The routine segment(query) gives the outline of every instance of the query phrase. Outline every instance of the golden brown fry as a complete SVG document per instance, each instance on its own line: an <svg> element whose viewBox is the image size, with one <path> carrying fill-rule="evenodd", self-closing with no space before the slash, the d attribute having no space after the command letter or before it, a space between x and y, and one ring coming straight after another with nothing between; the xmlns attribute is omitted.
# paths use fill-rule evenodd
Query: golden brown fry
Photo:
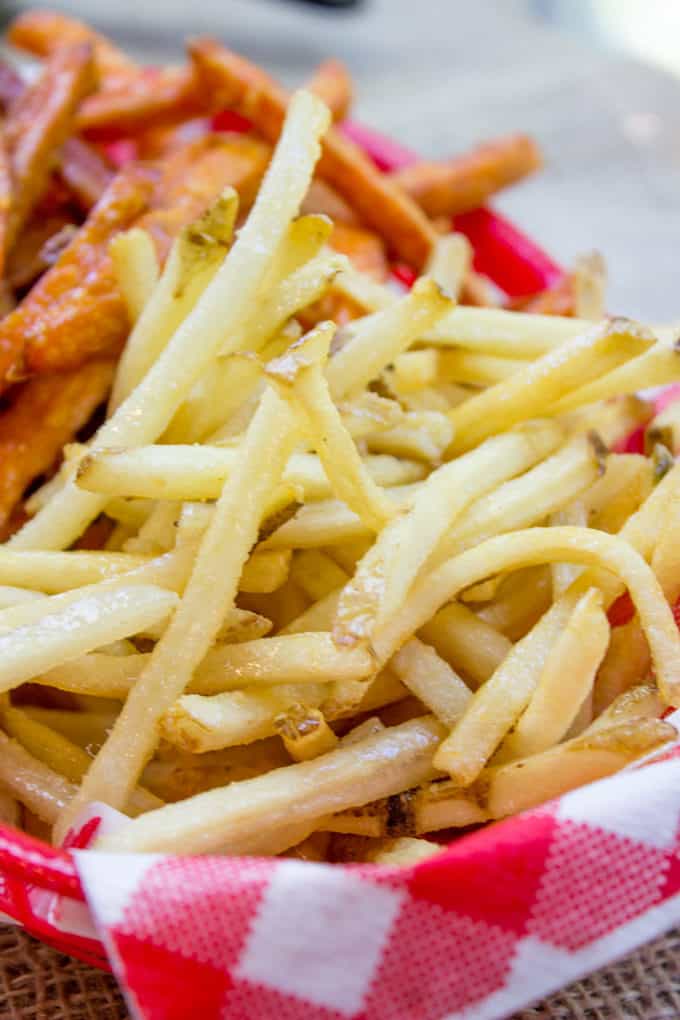
<svg viewBox="0 0 680 1020"><path fill-rule="evenodd" d="M455 669L461 672L474 690L487 681L512 649L511 641L502 633L480 618L467 607L457 602L452 602L437 613L420 630L420 636L427 642Z"/></svg>
<svg viewBox="0 0 680 1020"><path fill-rule="evenodd" d="M210 95L200 88L192 67L158 69L148 68L134 71L118 79L85 101L80 109L77 121L79 130L86 132L88 136L131 135L146 130L151 124L155 128L171 125L215 110Z"/></svg>
<svg viewBox="0 0 680 1020"><path fill-rule="evenodd" d="M425 264L435 239L435 232L420 209L392 182L375 168L359 148L332 129L325 135L318 173L345 198L365 222L379 233L402 259L419 269ZM214 40L204 38L191 43L188 50L206 87L221 105L234 107L252 120L257 129L272 143L277 139L282 127L287 101L286 93L276 85L269 83L253 65L229 51Z"/></svg>
<svg viewBox="0 0 680 1020"><path fill-rule="evenodd" d="M89 43L80 43L58 50L49 60L42 74L33 85L27 87L12 107L6 124L6 139L11 161L13 193L6 240L8 249L12 246L36 204L46 189L57 150L72 133L75 114L83 98L96 87L96 79L92 48Z"/></svg>
<svg viewBox="0 0 680 1020"><path fill-rule="evenodd" d="M59 375L48 375L25 383L16 390L11 406L0 416L0 523L5 523L31 481L52 468L60 456L62 449L89 420L96 408L104 402L113 377L114 365L109 361L96 361L70 372Z"/></svg>
<svg viewBox="0 0 680 1020"><path fill-rule="evenodd" d="M330 58L321 62L305 86L310 91L319 97L328 107L331 111L334 121L341 121L346 117L353 99L353 85L348 69L340 60Z"/></svg>
<svg viewBox="0 0 680 1020"><path fill-rule="evenodd" d="M416 162L394 173L392 177L421 207L431 217L456 215L479 207L498 191L520 180L541 167L542 159L536 143L526 135L517 134L480 145L468 154L441 162Z"/></svg>

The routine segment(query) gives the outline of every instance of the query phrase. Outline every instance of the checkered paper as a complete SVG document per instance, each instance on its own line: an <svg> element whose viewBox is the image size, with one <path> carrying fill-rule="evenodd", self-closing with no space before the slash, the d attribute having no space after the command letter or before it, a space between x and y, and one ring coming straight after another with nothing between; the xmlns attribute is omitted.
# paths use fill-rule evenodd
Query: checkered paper
<svg viewBox="0 0 680 1020"><path fill-rule="evenodd" d="M647 764L573 792L541 808L457 840L445 852L409 868L323 865L293 860L77 853L77 864L96 923L134 1015L149 1020L380 1020L496 1020L622 955L680 922L680 746Z"/></svg>

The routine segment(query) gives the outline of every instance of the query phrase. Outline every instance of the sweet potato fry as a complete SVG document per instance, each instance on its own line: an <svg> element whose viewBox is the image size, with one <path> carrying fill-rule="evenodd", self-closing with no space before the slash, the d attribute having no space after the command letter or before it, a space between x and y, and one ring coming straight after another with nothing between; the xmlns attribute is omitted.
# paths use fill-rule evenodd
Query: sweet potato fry
<svg viewBox="0 0 680 1020"><path fill-rule="evenodd" d="M435 231L422 212L390 179L381 174L358 147L331 128L322 141L322 155L317 168L319 175L336 189L356 211L364 222L381 234L397 255L419 270L426 261L435 239ZM271 83L251 64L222 46L214 40L203 38L190 43L189 49L199 79L208 93L222 106L233 108L249 118L269 142L275 142L280 133L287 105L287 95L279 86Z"/></svg>
<svg viewBox="0 0 680 1020"><path fill-rule="evenodd" d="M331 111L334 121L341 121L346 117L353 99L353 86L347 67L339 60L331 58L322 62L316 69L312 77L307 83L305 87L321 98Z"/></svg>
<svg viewBox="0 0 680 1020"><path fill-rule="evenodd" d="M60 165L61 177L80 207L87 213L97 203L111 183L114 173L94 147L74 135L66 141L61 150Z"/></svg>
<svg viewBox="0 0 680 1020"><path fill-rule="evenodd" d="M520 180L540 167L542 162L540 153L534 141L525 135L517 134L481 145L468 154L440 162L417 162L394 173L393 178L429 216L456 215L479 207L498 191Z"/></svg>
<svg viewBox="0 0 680 1020"><path fill-rule="evenodd" d="M156 127L173 124L216 110L209 95L198 87L194 70L190 67L164 69L144 68L114 82L83 102L78 118L78 128L92 137L120 137L145 131L150 125Z"/></svg>
<svg viewBox="0 0 680 1020"><path fill-rule="evenodd" d="M153 176L149 171L133 168L119 174L74 239L54 265L38 282L17 308L0 323L0 385L14 381L27 373L76 367L95 354L115 353L125 335L127 323L125 310L106 251L110 239L140 214L148 202L153 184Z"/></svg>
<svg viewBox="0 0 680 1020"><path fill-rule="evenodd" d="M329 184L318 178L313 178L309 190L301 208L301 214L321 214L329 216L336 225L340 223L358 227L360 221L351 207Z"/></svg>
<svg viewBox="0 0 680 1020"><path fill-rule="evenodd" d="M13 105L7 121L7 145L10 156L14 192L8 221L6 244L9 251L36 204L47 188L57 150L71 134L76 110L82 99L96 87L96 79L92 48L89 43L80 43L55 52L37 81L25 90Z"/></svg>
<svg viewBox="0 0 680 1020"><path fill-rule="evenodd" d="M113 377L114 365L112 361L93 361L77 370L59 375L47 375L20 385L12 397L12 404L0 417L0 527L4 525L32 480L50 469L61 455L62 448L87 422L96 408L105 398Z"/></svg>
<svg viewBox="0 0 680 1020"><path fill-rule="evenodd" d="M135 65L127 56L104 36L82 22L55 11L35 10L19 15L10 25L7 34L7 39L12 45L40 57L48 57L67 45L73 44L88 43L93 46L97 70L103 80L112 77L118 77L135 70Z"/></svg>

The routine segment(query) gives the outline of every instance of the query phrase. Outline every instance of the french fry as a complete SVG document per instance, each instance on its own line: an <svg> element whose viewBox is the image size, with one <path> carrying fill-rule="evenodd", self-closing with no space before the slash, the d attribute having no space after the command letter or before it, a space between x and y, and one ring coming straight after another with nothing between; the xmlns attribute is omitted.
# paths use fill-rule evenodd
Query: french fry
<svg viewBox="0 0 680 1020"><path fill-rule="evenodd" d="M429 256L435 237L434 230L417 206L374 167L368 159L355 145L332 129L326 135L318 171L321 177L336 188L367 224L375 229L406 262L417 268L422 267ZM275 84L262 80L262 75L249 63L210 39L199 39L190 44L189 51L199 75L206 87L219 103L236 108L251 120L259 131L271 142L277 141L284 122L287 100L285 93Z"/></svg>
<svg viewBox="0 0 680 1020"><path fill-rule="evenodd" d="M656 685L648 683L633 686L615 698L611 704L599 713L583 735L585 736L639 719L659 719L663 713L664 707Z"/></svg>
<svg viewBox="0 0 680 1020"><path fill-rule="evenodd" d="M2 666L0 670L0 689L5 691L43 672L51 666L61 664L108 643L138 632L168 615L178 603L177 596L172 593L151 585L137 585L132 589L121 588L118 592L103 592L98 599L92 592L60 612L50 613L48 606L41 621L16 630L0 632L0 647L2 651Z"/></svg>
<svg viewBox="0 0 680 1020"><path fill-rule="evenodd" d="M635 618L622 626L612 629L608 649L596 677L593 694L593 709L597 718L621 695L635 685L644 681L649 670L650 656L648 643L640 628L638 620Z"/></svg>
<svg viewBox="0 0 680 1020"><path fill-rule="evenodd" d="M471 266L472 256L472 248L465 235L458 233L451 233L437 239L425 269L426 275L430 276L451 298L458 300L464 280Z"/></svg>
<svg viewBox="0 0 680 1020"><path fill-rule="evenodd" d="M678 700L679 684L677 675L680 651L680 639L667 603L653 573L638 551L620 537L588 529L555 527L529 529L490 539L449 560L417 582L404 605L373 641L373 648L378 663L385 661L446 602L454 598L458 592L487 576L493 563L493 572L566 559L597 567L614 574L628 589L649 643L660 689L667 703L672 704ZM576 582L587 584L587 572Z"/></svg>
<svg viewBox="0 0 680 1020"><path fill-rule="evenodd" d="M52 824L60 812L77 790L76 786L28 753L18 742L9 738L4 732L0 731L0 782L2 786L43 821Z"/></svg>
<svg viewBox="0 0 680 1020"><path fill-rule="evenodd" d="M146 562L147 558L121 553L78 551L61 552L15 551L2 547L0 551L0 583L25 588L29 588L49 594L54 594L97 582L132 570Z"/></svg>
<svg viewBox="0 0 680 1020"><path fill-rule="evenodd" d="M586 501L587 497L581 497L550 516L549 525L560 526L564 525L579 527L589 527L589 508ZM553 596L555 601L568 590L576 578L580 575L582 568L568 563L555 563L550 566L552 580Z"/></svg>
<svg viewBox="0 0 680 1020"><path fill-rule="evenodd" d="M91 753L104 742L107 733L115 720L116 712L102 709L96 711L90 710L70 710L43 708L36 706L26 705L23 709L26 715L61 734L74 743Z"/></svg>
<svg viewBox="0 0 680 1020"><path fill-rule="evenodd" d="M634 725L623 725L601 730L591 735L585 734L535 756L487 770L480 778L477 788L492 818L500 818L522 811L565 793L572 789L612 774L637 758L676 738L676 731L670 724L657 720L637 719Z"/></svg>
<svg viewBox="0 0 680 1020"><path fill-rule="evenodd" d="M383 397L370 391L364 391L351 399L338 402L338 406L345 424L352 437L356 439L374 435L384 430L390 429L401 424L406 419L401 407L395 400Z"/></svg>
<svg viewBox="0 0 680 1020"><path fill-rule="evenodd" d="M79 783L91 763L91 757L86 751L46 725L33 719L25 712L16 708L10 708L2 712L3 726L8 735L16 740L31 754L58 774L63 776L72 783ZM128 807L129 811L133 816L162 806L163 801L142 787L137 787L132 793Z"/></svg>
<svg viewBox="0 0 680 1020"><path fill-rule="evenodd" d="M319 64L306 86L312 92L325 103L330 110L334 121L341 121L346 117L353 99L353 88L348 69L341 61L334 59L326 59Z"/></svg>
<svg viewBox="0 0 680 1020"><path fill-rule="evenodd" d="M328 830L341 833L353 833L360 836L376 838L391 837L409 837L448 828L460 828L481 823L489 819L488 812L481 806L475 795L458 787L449 780L435 782L397 794L389 798L371 803L364 807L337 814L321 825Z"/></svg>
<svg viewBox="0 0 680 1020"><path fill-rule="evenodd" d="M453 410L450 414L455 432L452 449L455 453L467 450L498 430L539 415L569 409L569 397L561 396L566 392L584 390L584 384L636 356L650 347L653 341L650 333L624 320L614 320L591 330L538 359L521 372L481 393ZM583 399L576 403L588 403L599 398L596 393L591 400Z"/></svg>
<svg viewBox="0 0 680 1020"><path fill-rule="evenodd" d="M551 572L547 566L520 569L503 580L497 596L492 602L476 610L477 617L510 640L514 641L525 635L549 607L552 594Z"/></svg>
<svg viewBox="0 0 680 1020"><path fill-rule="evenodd" d="M96 81L92 47L87 43L79 43L59 49L49 58L41 75L33 84L28 86L12 106L6 125L6 139L11 161L13 189L6 242L10 248L46 189L54 156L72 131L76 111L83 98L95 89Z"/></svg>
<svg viewBox="0 0 680 1020"><path fill-rule="evenodd" d="M247 853L254 840L261 840L266 831L274 840L281 824L310 822L334 811L339 811L386 796L421 782L431 772L430 757L442 733L440 725L429 716L386 730L351 747L339 747L318 759L293 765L257 778L203 794L180 808L170 805L130 823L118 832L98 841L98 848L113 852L151 850L172 845L174 852L208 852L219 848L225 852Z"/></svg>
<svg viewBox="0 0 680 1020"><path fill-rule="evenodd" d="M344 569L340 566L327 554L319 550L310 549L300 551L295 555L291 568L291 577L303 590L307 596L316 602L343 585L346 581L348 576Z"/></svg>
<svg viewBox="0 0 680 1020"><path fill-rule="evenodd" d="M419 698L445 726L450 727L459 719L472 696L469 688L445 660L441 658L433 648L416 639L410 639L391 660L390 667L409 690Z"/></svg>
<svg viewBox="0 0 680 1020"><path fill-rule="evenodd" d="M653 485L651 465L647 459L638 454L612 454L607 458L604 473L582 497L587 506L590 526L614 533L618 532L628 519L650 495Z"/></svg>
<svg viewBox="0 0 680 1020"><path fill-rule="evenodd" d="M422 207L429 217L456 215L482 206L495 192L514 183L541 167L542 158L534 141L525 135L514 135L483 144L468 154L443 162L417 162L393 173L393 179Z"/></svg>
<svg viewBox="0 0 680 1020"><path fill-rule="evenodd" d="M0 121L0 273L4 279L7 274L7 257L9 252L11 236L10 232L13 194L13 187L11 161L6 134L6 127L4 121Z"/></svg>
<svg viewBox="0 0 680 1020"><path fill-rule="evenodd" d="M142 445L157 438L167 426L173 415L224 343L224 336L235 333L250 313L252 302L259 293L291 220L296 213L318 156L319 139L327 125L327 112L307 94L301 92L292 103L287 125L259 192L257 201L229 254L191 313L177 329L172 339L143 380L97 433L92 444L94 451L110 446ZM105 506L102 498L77 489L74 483L67 483L59 495L12 539L16 547L58 548L70 544ZM279 183L292 159L296 172L286 174L283 190Z"/></svg>
<svg viewBox="0 0 680 1020"><path fill-rule="evenodd" d="M326 357L335 329L333 323L325 323L290 348L289 352L267 365L266 373L277 385L279 391L290 405L316 449L334 493L356 512L372 531L380 531L395 513L393 505L368 472L349 434L343 426L340 414L332 400L321 366ZM315 350L312 343L320 345Z"/></svg>
<svg viewBox="0 0 680 1020"><path fill-rule="evenodd" d="M440 465L453 436L453 429L447 415L437 411L413 411L404 413L401 423L391 428L374 433L369 433L366 437L366 445L373 453L381 453L418 460L431 465Z"/></svg>
<svg viewBox="0 0 680 1020"><path fill-rule="evenodd" d="M587 321L564 317L535 315L492 308L478 308L457 306L446 316L424 338L428 344L460 348L479 354L530 360L540 357L591 329L593 324Z"/></svg>
<svg viewBox="0 0 680 1020"><path fill-rule="evenodd" d="M159 270L155 247L149 234L142 229L133 228L114 237L109 247L109 253L112 259L118 283L126 305L130 321L133 325L138 321L145 306L158 282Z"/></svg>
<svg viewBox="0 0 680 1020"><path fill-rule="evenodd" d="M331 751L338 744L338 739L319 710L299 703L292 706L284 713L276 717L274 724L277 732L281 737L286 749L294 761L307 761Z"/></svg>
<svg viewBox="0 0 680 1020"><path fill-rule="evenodd" d="M457 671L461 672L471 688L475 689L487 681L510 652L512 645L508 638L465 606L457 602L453 602L439 610L419 631L421 638L436 649L437 653Z"/></svg>
<svg viewBox="0 0 680 1020"><path fill-rule="evenodd" d="M465 507L511 477L524 471L553 451L562 437L561 430L546 423L534 423L524 428L494 437L474 451L434 471L414 497L411 508L385 529L360 564L340 601L338 626L333 632L338 643L348 643L371 638L374 628L380 627L399 606L422 567L437 550L441 540L455 525ZM374 583L377 575L381 584Z"/></svg>
<svg viewBox="0 0 680 1020"><path fill-rule="evenodd" d="M270 550L254 554L244 565L239 582L239 591L254 593L269 593L275 591L281 587L287 579L292 555L290 551L280 550Z"/></svg>
<svg viewBox="0 0 680 1020"><path fill-rule="evenodd" d="M199 87L191 66L160 69L142 69L117 81L113 80L100 91L89 97L82 105L77 120L77 127L90 136L106 138L113 131L117 134L130 135L145 131L151 123L155 128L172 125L187 119L209 112L210 104L206 102L206 95Z"/></svg>
<svg viewBox="0 0 680 1020"><path fill-rule="evenodd" d="M520 359L500 357L461 350L462 351L440 351L438 359L438 376L442 381L481 387L489 387L508 379L526 367L526 362Z"/></svg>
<svg viewBox="0 0 680 1020"><path fill-rule="evenodd" d="M30 371L62 370L79 366L90 356L105 356L117 350L125 331L126 315L106 252L110 239L143 211L149 199L153 183L150 171L132 167L118 174L83 226L52 267L41 278L18 307L0 322L0 338L3 354L0 364L0 376L6 381L24 373L26 366ZM74 301L73 290L77 290L78 300Z"/></svg>
<svg viewBox="0 0 680 1020"><path fill-rule="evenodd" d="M606 316L606 305L605 296L607 277L607 271L604 259L598 252L592 252L577 259L572 276L572 283L574 294L574 313L575 317L597 322Z"/></svg>
<svg viewBox="0 0 680 1020"><path fill-rule="evenodd" d="M224 258L225 251L231 242L239 201L234 191L228 191L195 223L181 231L173 245L158 284L147 296L147 300L138 317L132 320L136 324L129 337L119 363L110 403L110 410L114 411L126 399L147 373L183 320L193 309ZM142 247L141 236L151 237L139 228L116 237L111 245ZM147 251L149 241L142 244ZM115 247L112 253L116 264Z"/></svg>
<svg viewBox="0 0 680 1020"><path fill-rule="evenodd" d="M574 611L575 598L567 596L552 606L526 637L517 643L489 680L479 688L468 704L462 716L437 751L433 760L436 767L449 774L453 780L461 786L467 786L476 779L482 769L506 735L515 724L533 696L551 651Z"/></svg>
<svg viewBox="0 0 680 1020"><path fill-rule="evenodd" d="M556 413L563 413L583 405L588 405L596 401L607 399L631 392L638 388L650 387L675 382L680 378L680 350L658 342L650 349L631 358L624 363L613 367L605 374L599 376L561 397L554 406Z"/></svg>
<svg viewBox="0 0 680 1020"><path fill-rule="evenodd" d="M363 862L383 865L389 867L411 866L442 851L441 845L422 839L407 837L386 838L370 840L363 840L359 837L348 837L340 843L337 837L333 842L333 860L347 862Z"/></svg>
<svg viewBox="0 0 680 1020"><path fill-rule="evenodd" d="M277 483L297 438L297 432L289 410L271 390L262 401L242 448L240 460L216 507L214 516L199 548L191 576L181 602L161 640L155 647L151 661L131 692L109 738L86 776L75 800L58 824L65 831L78 808L90 799L103 799L114 806L125 802L151 754L158 736L157 726L164 714L187 686L193 672L214 641L226 612L232 607L243 565L256 538L260 520L270 488ZM111 763L125 761L125 767L112 770ZM197 611L202 625L196 625ZM242 492L249 493L244 503Z"/></svg>
<svg viewBox="0 0 680 1020"><path fill-rule="evenodd" d="M13 392L11 404L0 417L0 522L6 523L31 481L52 469L59 456L62 448L89 420L96 409L105 399L112 380L114 368L111 361L92 361L81 368L57 375L48 375L28 381Z"/></svg>
<svg viewBox="0 0 680 1020"><path fill-rule="evenodd" d="M12 45L29 52L39 57L49 57L65 45L83 43L89 43L93 47L98 72L103 78L125 76L136 68L131 60L107 38L82 22L76 19L54 11L40 10L25 11L15 18L9 26L7 38Z"/></svg>
<svg viewBox="0 0 680 1020"><path fill-rule="evenodd" d="M122 656L101 653L96 651L59 666L54 666L39 675L32 678L32 682L77 694L85 694L103 698L111 698L122 701L126 698L132 685L140 674L147 659L146 655Z"/></svg>
<svg viewBox="0 0 680 1020"><path fill-rule="evenodd" d="M321 683L331 680L366 680L375 672L371 656L364 650L337 650L329 634L309 632L283 635L214 648L205 657L191 686L192 691L207 695L254 685Z"/></svg>
<svg viewBox="0 0 680 1020"><path fill-rule="evenodd" d="M326 373L332 395L337 399L357 392L378 376L383 368L397 355L409 347L411 343L433 327L451 306L451 302L431 280L422 277L414 286L410 293L391 306L346 326L336 342L343 345L333 352Z"/></svg>
<svg viewBox="0 0 680 1020"><path fill-rule="evenodd" d="M563 739L577 716L581 706L592 689L596 672L606 651L609 640L609 626L602 608L602 596L596 589L589 589L576 605L564 629L555 642L545 661L537 686L526 709L514 729L501 748L499 762L520 758L546 750Z"/></svg>

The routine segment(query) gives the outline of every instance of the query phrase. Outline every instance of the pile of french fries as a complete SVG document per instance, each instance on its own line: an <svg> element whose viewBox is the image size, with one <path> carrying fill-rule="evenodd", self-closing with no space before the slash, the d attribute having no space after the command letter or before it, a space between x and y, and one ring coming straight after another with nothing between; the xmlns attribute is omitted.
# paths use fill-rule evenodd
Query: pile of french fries
<svg viewBox="0 0 680 1020"><path fill-rule="evenodd" d="M6 269L8 301L19 301L0 323L9 404L2 417L23 441L5 508L9 539L0 548L0 809L4 819L60 843L94 801L121 811L121 824L96 842L105 851L294 855L303 859L405 864L435 853L444 837L500 819L623 768L676 739L665 710L680 706L680 639L673 614L680 587L680 402L658 413L636 392L680 380L680 354L668 332L605 316L602 261L584 259L564 283L518 310L462 302L481 290L466 241L433 219L477 203L536 164L534 147L518 138L451 164L420 164L391 178L379 173L330 123L348 109L350 83L334 62L290 99L262 72L208 39L192 43L187 69L141 72L107 41L76 22L43 13L24 16L11 29L11 41L48 59L43 75L7 100L7 200L1 237L8 268L56 179L44 156L59 152L60 187L76 195L67 162L93 160L105 191L46 268L19 287ZM21 178L16 124L48 96L53 125L31 141L46 176ZM152 160L114 172L103 163L102 142L117 124ZM199 119L215 107L250 118L251 134L219 137ZM406 260L420 274L410 292L387 280L387 254ZM106 418L84 437L75 435L110 389ZM646 429L646 454L614 452L639 428ZM48 473L65 441L62 466Z"/></svg>

